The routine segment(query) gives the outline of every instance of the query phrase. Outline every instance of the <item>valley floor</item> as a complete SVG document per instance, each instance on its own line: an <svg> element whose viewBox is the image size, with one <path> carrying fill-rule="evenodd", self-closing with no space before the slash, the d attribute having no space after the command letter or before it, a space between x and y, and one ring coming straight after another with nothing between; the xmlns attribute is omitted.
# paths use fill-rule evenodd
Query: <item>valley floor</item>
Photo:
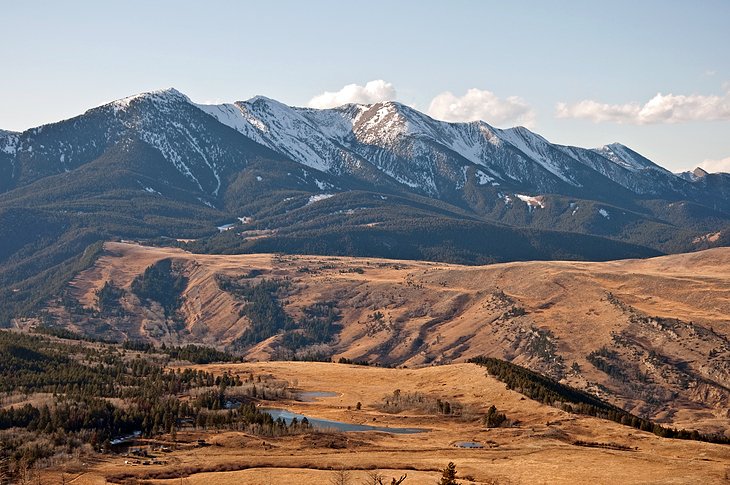
<svg viewBox="0 0 730 485"><path fill-rule="evenodd" d="M472 364L458 364L410 369L395 369L327 363L270 362L194 366L219 375L225 371L244 376L252 372L287 380L299 390L335 393L312 402L284 401L265 403L318 418L378 426L427 428L426 433L398 434L375 432L317 432L278 438L263 438L236 432L179 432L176 445L166 442L174 450L156 455L162 464L138 465L124 464L131 459L120 454L101 455L99 461L80 464L76 470L65 470L66 482L78 485L111 483L202 484L291 484L304 485L329 483L339 469L350 470L350 484L365 483L368 471L379 470L386 478L408 474L405 484L435 484L447 462L454 461L463 484L642 483L726 483L730 476L730 447L699 442L665 439L605 420L571 414L534 402L486 375L484 369ZM398 389L404 394L416 392L463 405L463 417L447 417L405 410L395 415L381 411L384 398ZM480 418L492 404L516 424L510 427L484 428ZM483 449L461 449L455 444L466 440L482 443ZM61 481L60 469L44 476ZM198 439L206 439L206 446L197 446Z"/></svg>

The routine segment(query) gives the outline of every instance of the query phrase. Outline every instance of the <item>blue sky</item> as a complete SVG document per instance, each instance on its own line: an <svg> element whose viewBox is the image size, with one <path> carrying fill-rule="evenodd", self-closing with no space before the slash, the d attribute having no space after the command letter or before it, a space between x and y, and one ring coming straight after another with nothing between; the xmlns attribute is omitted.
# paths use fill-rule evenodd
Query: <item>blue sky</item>
<svg viewBox="0 0 730 485"><path fill-rule="evenodd" d="M618 140L672 170L689 169L708 159L707 168L730 171L730 1L503 2L479 1L308 1L227 2L147 1L37 1L3 2L0 35L0 128L19 130L73 116L91 107L135 93L174 86L197 102L230 102L262 94L293 105L325 106L340 101L363 101L395 98L443 120L481 119L500 127L524 124L554 142L595 147Z"/></svg>

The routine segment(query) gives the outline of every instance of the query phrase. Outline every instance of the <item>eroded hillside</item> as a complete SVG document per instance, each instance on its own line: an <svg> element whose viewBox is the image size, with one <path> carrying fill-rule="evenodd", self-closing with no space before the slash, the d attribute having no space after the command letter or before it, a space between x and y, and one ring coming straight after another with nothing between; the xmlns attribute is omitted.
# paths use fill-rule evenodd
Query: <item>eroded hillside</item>
<svg viewBox="0 0 730 485"><path fill-rule="evenodd" d="M201 255L168 248L154 248L124 243L106 243L105 252L94 267L78 275L64 297L48 309L48 321L99 337L173 344L195 342L234 348L253 360L327 357L412 366L458 362L481 354L516 362L607 398L630 411L690 428L721 432L730 428L730 291L730 248L643 260L631 260L603 263L553 262L514 263L475 267L436 263L357 258L263 255ZM184 282L183 291L172 297L175 309L133 290L150 266L169 260L172 277ZM151 282L164 288L165 279Z"/></svg>

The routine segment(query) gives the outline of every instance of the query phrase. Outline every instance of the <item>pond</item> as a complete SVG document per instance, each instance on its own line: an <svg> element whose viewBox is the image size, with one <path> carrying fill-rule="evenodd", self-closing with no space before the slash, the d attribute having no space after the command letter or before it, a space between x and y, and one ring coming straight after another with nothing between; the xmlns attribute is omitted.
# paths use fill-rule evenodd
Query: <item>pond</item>
<svg viewBox="0 0 730 485"><path fill-rule="evenodd" d="M484 445L478 442L470 441L466 441L462 442L458 442L454 444L458 447L461 448L477 449L484 448Z"/></svg>
<svg viewBox="0 0 730 485"><path fill-rule="evenodd" d="M307 392L302 392L298 393L298 400L305 402L315 402L320 398L331 397L335 397L339 395L338 393L326 391L311 391Z"/></svg>
<svg viewBox="0 0 730 485"><path fill-rule="evenodd" d="M125 436L121 436L115 437L109 442L113 446L119 445L124 443L132 441L135 439L140 437L142 433L141 431L134 431L133 433Z"/></svg>
<svg viewBox="0 0 730 485"><path fill-rule="evenodd" d="M295 418L300 421L306 417L312 427L319 429L332 429L345 432L372 431L376 431L397 434L414 434L428 431L427 429L417 428L409 428L383 427L348 423L337 421L314 418L282 409L270 408L262 408L261 411L270 414L275 420L281 418L288 424Z"/></svg>

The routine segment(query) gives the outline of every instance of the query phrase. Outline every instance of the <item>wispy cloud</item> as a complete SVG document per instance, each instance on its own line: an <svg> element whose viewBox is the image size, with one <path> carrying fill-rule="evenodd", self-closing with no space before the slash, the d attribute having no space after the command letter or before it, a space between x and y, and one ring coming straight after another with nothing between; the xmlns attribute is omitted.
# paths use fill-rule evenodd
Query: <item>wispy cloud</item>
<svg viewBox="0 0 730 485"><path fill-rule="evenodd" d="M309 107L322 109L335 107L350 103L369 104L393 100L396 98L396 91L392 83L387 82L383 80L373 80L364 85L352 84L347 85L338 91L331 92L327 91L312 98L308 104Z"/></svg>
<svg viewBox="0 0 730 485"><path fill-rule="evenodd" d="M666 123L676 123L694 121L713 121L730 120L730 89L722 95L688 95L658 94L645 103L608 104L590 100L583 100L575 104L558 103L556 107L556 117L561 118L569 118L586 119L596 122L611 122L623 124L635 124L640 125Z"/></svg>
<svg viewBox="0 0 730 485"><path fill-rule="evenodd" d="M517 96L510 96L506 98L501 98L490 91L471 88L462 96L457 96L450 92L443 92L432 99L427 113L434 118L452 122L463 122L483 120L496 125L513 125L518 124L531 127L535 124L535 113L525 100Z"/></svg>
<svg viewBox="0 0 730 485"><path fill-rule="evenodd" d="M699 166L708 172L723 172L730 173L730 156L722 159L717 160L713 160L707 159L700 163Z"/></svg>

